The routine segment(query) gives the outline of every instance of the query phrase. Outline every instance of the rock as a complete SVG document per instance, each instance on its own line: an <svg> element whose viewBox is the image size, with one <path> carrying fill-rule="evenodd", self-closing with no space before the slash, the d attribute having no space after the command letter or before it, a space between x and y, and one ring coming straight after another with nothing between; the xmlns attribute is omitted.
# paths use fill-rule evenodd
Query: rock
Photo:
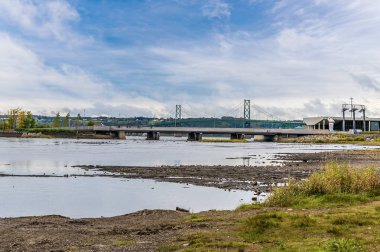
<svg viewBox="0 0 380 252"><path fill-rule="evenodd" d="M177 207L176 206L176 211L187 212L191 212L188 210L183 208Z"/></svg>

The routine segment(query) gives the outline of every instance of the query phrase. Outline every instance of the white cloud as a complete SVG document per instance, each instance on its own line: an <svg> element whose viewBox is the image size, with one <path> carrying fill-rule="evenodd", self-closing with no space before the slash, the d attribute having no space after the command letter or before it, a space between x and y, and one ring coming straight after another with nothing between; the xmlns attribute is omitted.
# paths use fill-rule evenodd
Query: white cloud
<svg viewBox="0 0 380 252"><path fill-rule="evenodd" d="M229 17L231 14L231 9L230 5L222 0L207 0L205 4L202 7L202 11L203 15L209 18L220 18Z"/></svg>
<svg viewBox="0 0 380 252"><path fill-rule="evenodd" d="M297 118L325 113L339 115L340 104L353 96L358 103L366 102L371 111L371 116L380 116L380 107L377 101L380 78L380 33L378 27L380 20L380 3L375 1L355 1L354 7L343 1L320 1L316 2L290 1L280 1L273 10L272 14L278 31L269 37L259 40L255 38L256 31L244 31L245 36L236 36L237 32L218 34L213 41L206 41L202 44L195 44L191 47L152 47L151 52L161 57L160 69L167 74L167 81L174 85L207 87L211 93L197 95L206 100L210 103L218 104L227 108L246 98L251 98L257 104L292 118ZM186 102L190 103L195 99L190 96ZM293 13L299 13L296 19Z"/></svg>
<svg viewBox="0 0 380 252"><path fill-rule="evenodd" d="M82 40L88 40L72 31L69 24L72 22L78 21L80 17L76 10L66 1L62 0L49 0L45 1L23 0L2 0L0 3L0 19L15 25L22 29L24 31L34 35L45 38L53 38L62 41L70 41L74 43L78 43Z"/></svg>
<svg viewBox="0 0 380 252"><path fill-rule="evenodd" d="M147 114L161 114L165 112L165 107L162 103L131 93L127 93L121 92L109 83L75 66L65 65L55 68L49 66L36 54L6 34L0 33L0 77L0 112L3 113L8 109L14 107L21 107L25 109L30 109L37 113L49 113L53 111L67 112L67 110L80 111L85 108L91 111L97 111L102 114L115 112L116 108L124 115L138 115L138 112L144 111Z"/></svg>
<svg viewBox="0 0 380 252"><path fill-rule="evenodd" d="M380 104L377 100L380 87L380 31L378 27L380 20L380 3L376 1L353 1L349 4L344 0L329 1L325 0L304 1L282 0L270 11L265 12L272 24L259 30L235 30L227 24L223 32L205 35L203 39L167 42L163 46L156 42L154 47L132 47L127 49L107 48L102 45L90 46L87 51L72 51L68 62L89 62L89 69L105 69L110 73L124 77L125 83L117 84L130 90L141 90L144 95L118 90L114 85L79 67L68 64L53 68L41 57L7 35L0 35L0 86L6 91L0 94L0 105L5 108L16 106L48 111L68 108L77 111L85 108L93 114L104 114L110 111L131 115L120 110L124 108L136 114L173 114L174 104L181 103L191 116L217 116L226 115L246 98L284 119L326 114L340 115L340 104L352 97L359 103L367 103L371 116L380 116ZM70 28L70 24L79 20L78 14L67 2L50 0L51 5L29 0L0 1L1 19L12 21L27 32L35 33L42 37L69 40L77 35ZM211 0L204 3L202 13L209 18L218 21L231 15L231 6L226 2L219 0ZM232 112L241 116L243 110L239 107ZM102 66L90 63L91 58L95 62L101 62ZM133 79L137 74L139 78Z"/></svg>

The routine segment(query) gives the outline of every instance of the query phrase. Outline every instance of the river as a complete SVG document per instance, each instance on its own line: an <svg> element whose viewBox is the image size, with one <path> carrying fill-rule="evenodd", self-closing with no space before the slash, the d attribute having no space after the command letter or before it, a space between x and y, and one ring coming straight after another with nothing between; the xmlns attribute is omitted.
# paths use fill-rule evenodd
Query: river
<svg viewBox="0 0 380 252"><path fill-rule="evenodd" d="M253 193L239 190L228 191L216 188L161 182L156 182L152 180L125 179L106 177L82 177L74 175L84 175L91 172L78 168L73 168L74 165L122 165L126 166L197 165L244 165L252 167L271 164L276 165L278 161L273 159L276 154L317 152L347 149L364 149L369 147L354 145L289 144L256 142L242 143L212 143L188 142L183 138L169 138L162 137L160 141L147 141L142 138L135 137L127 140L92 140L0 138L0 175L25 175L25 177L5 176L0 176L0 217L12 217L55 214L78 218L87 217L114 216L133 212L144 209L174 209L178 206L195 212L212 209L233 209L243 203L250 203ZM51 175L59 177L31 177L31 175Z"/></svg>

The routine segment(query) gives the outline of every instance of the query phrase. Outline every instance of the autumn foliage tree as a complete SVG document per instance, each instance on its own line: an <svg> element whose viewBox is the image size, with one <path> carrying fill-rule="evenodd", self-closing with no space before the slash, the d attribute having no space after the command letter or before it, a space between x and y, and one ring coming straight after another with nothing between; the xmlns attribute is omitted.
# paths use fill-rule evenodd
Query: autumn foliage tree
<svg viewBox="0 0 380 252"><path fill-rule="evenodd" d="M25 111L19 108L14 108L16 109L10 109L8 112L4 128L9 129L14 129L18 128L19 129L23 129L34 128L36 124L36 122L31 111Z"/></svg>
<svg viewBox="0 0 380 252"><path fill-rule="evenodd" d="M17 126L17 121L18 115L21 110L20 108L16 108L14 109L10 109L8 112L6 122L6 128L11 129L15 129Z"/></svg>

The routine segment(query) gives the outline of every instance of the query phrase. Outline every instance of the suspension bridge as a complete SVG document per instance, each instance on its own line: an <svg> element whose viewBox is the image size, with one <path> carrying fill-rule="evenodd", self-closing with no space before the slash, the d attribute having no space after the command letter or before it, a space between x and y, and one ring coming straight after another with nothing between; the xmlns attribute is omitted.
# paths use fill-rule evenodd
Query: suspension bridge
<svg viewBox="0 0 380 252"><path fill-rule="evenodd" d="M131 127L119 125L120 126L84 126L65 128L67 129L85 132L93 132L96 134L108 134L116 138L125 139L127 134L146 134L148 140L159 140L161 135L187 135L189 141L197 141L202 140L202 137L206 135L225 135L230 136L231 139L243 139L247 136L255 137L255 139L260 139L264 141L271 141L283 137L295 137L307 135L329 134L327 130L313 130L301 128L286 129L280 128L262 128L252 127L251 110L253 108L257 112L265 115L273 121L281 121L280 119L259 106L251 103L251 100L244 100L243 104L239 104L239 107L233 107L229 113L224 113L224 115L228 114L232 114L235 121L235 127L216 127L215 120L213 127L206 127L184 126L180 125L181 120L183 120L184 111L182 105L176 105L175 110L174 125L171 127L165 127L153 125L149 126L143 126ZM242 120L239 120L240 127L237 127L237 117ZM239 112L243 111L243 116L238 116ZM187 115L187 119L195 117ZM212 118L216 118L215 113Z"/></svg>
<svg viewBox="0 0 380 252"><path fill-rule="evenodd" d="M258 136L261 138L255 138L265 141L273 141L279 138L283 137L285 138L309 135L318 135L329 134L329 132L325 130L290 129L268 129L246 128L215 128L193 127L145 127L99 126L79 126L81 127L65 128L62 129L81 131L84 132L93 132L97 134L108 134L116 138L125 139L127 134L141 134L145 133L147 137L147 140L159 140L162 133L163 134L188 134L188 141L200 141L204 135L229 135L231 139L243 139L247 136Z"/></svg>

